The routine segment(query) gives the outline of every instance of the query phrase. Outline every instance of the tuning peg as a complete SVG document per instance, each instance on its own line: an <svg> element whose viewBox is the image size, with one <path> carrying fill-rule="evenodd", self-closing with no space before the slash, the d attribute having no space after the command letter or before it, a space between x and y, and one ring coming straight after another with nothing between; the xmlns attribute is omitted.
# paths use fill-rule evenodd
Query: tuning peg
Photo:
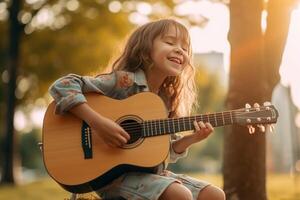
<svg viewBox="0 0 300 200"><path fill-rule="evenodd" d="M266 103L265 101L263 105L266 106L270 106L271 104L271 102L266 101Z"/></svg>
<svg viewBox="0 0 300 200"><path fill-rule="evenodd" d="M250 134L254 134L255 132L255 127L254 127L251 125L246 126L248 127L248 130Z"/></svg>
<svg viewBox="0 0 300 200"><path fill-rule="evenodd" d="M257 108L261 106L257 103L254 103L254 106L252 107Z"/></svg>
<svg viewBox="0 0 300 200"><path fill-rule="evenodd" d="M256 126L260 129L260 132L264 133L266 130L264 125L260 124Z"/></svg>
<svg viewBox="0 0 300 200"><path fill-rule="evenodd" d="M254 103L254 106L253 106L256 110L257 111L261 110L260 109L260 105L258 103Z"/></svg>
<svg viewBox="0 0 300 200"><path fill-rule="evenodd" d="M274 128L275 129L273 124L269 124L271 125L268 125L269 130L272 134L274 132Z"/></svg>
<svg viewBox="0 0 300 200"><path fill-rule="evenodd" d="M251 110L249 110L251 107L252 106L248 103L245 104L245 108L246 110L244 111L248 112Z"/></svg>

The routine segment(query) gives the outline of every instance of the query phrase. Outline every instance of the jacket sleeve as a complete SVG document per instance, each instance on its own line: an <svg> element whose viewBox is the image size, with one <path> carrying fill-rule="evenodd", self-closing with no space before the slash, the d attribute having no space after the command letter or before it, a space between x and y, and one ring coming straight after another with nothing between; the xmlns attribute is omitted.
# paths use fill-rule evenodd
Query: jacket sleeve
<svg viewBox="0 0 300 200"><path fill-rule="evenodd" d="M182 139L182 135L178 134L175 134L171 136L170 152L170 158L169 162L172 163L178 162L177 161L177 160L183 157L186 157L188 153L188 149L181 153L176 153L173 148L173 142L180 139L181 137Z"/></svg>
<svg viewBox="0 0 300 200"><path fill-rule="evenodd" d="M86 102L86 99L83 94L89 92L94 92L106 95L111 91L112 91L116 84L116 76L114 72L110 74L106 74L100 75L96 77L86 76L82 76L74 74L70 74L61 78L57 80L50 86L49 91L50 95L55 99L56 105L55 114L63 114L76 105Z"/></svg>

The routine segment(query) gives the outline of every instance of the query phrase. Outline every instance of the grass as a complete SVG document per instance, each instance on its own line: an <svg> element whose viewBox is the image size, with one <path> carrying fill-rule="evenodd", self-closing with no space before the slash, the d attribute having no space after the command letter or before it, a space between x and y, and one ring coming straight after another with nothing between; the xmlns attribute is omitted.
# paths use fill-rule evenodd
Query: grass
<svg viewBox="0 0 300 200"><path fill-rule="evenodd" d="M300 177L296 178L288 174L272 174L267 176L267 189L268 199L271 200L300 200ZM224 186L223 185L222 177L219 175L208 175L198 174L192 176L194 176L194 177L205 180L214 184L220 187Z"/></svg>
<svg viewBox="0 0 300 200"><path fill-rule="evenodd" d="M0 187L0 200L54 200L67 200L70 198L70 194L62 189L51 179L46 178L31 183L13 187L8 185ZM274 174L267 177L267 188L269 200L300 200L300 180L298 180L298 184L290 175L282 174ZM210 182L218 186L222 187L222 177L219 175L192 174L191 174L193 177L202 179ZM88 199L92 199L94 200L99 199L92 193L80 196L81 200Z"/></svg>

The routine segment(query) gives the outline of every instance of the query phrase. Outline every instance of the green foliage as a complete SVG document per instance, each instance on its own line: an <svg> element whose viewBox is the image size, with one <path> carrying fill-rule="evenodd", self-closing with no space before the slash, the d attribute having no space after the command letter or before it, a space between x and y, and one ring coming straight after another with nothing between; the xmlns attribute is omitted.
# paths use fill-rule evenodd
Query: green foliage
<svg viewBox="0 0 300 200"><path fill-rule="evenodd" d="M22 71L25 77L33 73L36 78L37 83L31 83L34 88L34 92L28 90L27 98L35 98L39 97L45 93L52 82L61 76L70 73L86 74L99 71L107 66L109 60L113 52L115 52L121 39L127 34L132 26L127 19L127 14L123 13L116 14L109 12L105 4L101 4L88 2L82 2L77 12L67 12L64 17L71 20L66 26L58 30L52 30L48 28L42 30L36 31L29 35L25 35L22 47ZM93 12L92 17L86 14Z"/></svg>
<svg viewBox="0 0 300 200"><path fill-rule="evenodd" d="M20 141L20 147L19 145L20 150L22 165L24 167L30 169L36 169L43 170L42 155L38 146L38 142L41 141L39 130L37 130L35 129L30 132L21 134Z"/></svg>

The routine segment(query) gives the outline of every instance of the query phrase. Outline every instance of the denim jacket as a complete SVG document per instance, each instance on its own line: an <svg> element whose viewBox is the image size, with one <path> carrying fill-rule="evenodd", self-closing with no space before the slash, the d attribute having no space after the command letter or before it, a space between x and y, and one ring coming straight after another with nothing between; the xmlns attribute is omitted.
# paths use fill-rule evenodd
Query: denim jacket
<svg viewBox="0 0 300 200"><path fill-rule="evenodd" d="M84 93L93 92L99 93L112 98L117 99L124 99L132 95L142 92L149 91L145 75L143 70L139 70L135 72L118 71L114 71L109 74L102 74L95 77L87 76L81 76L74 74L70 74L59 79L54 82L49 89L50 94L54 99L56 103L56 108L55 110L56 114L63 114L76 105L86 102L85 98ZM184 157L187 155L187 151L179 154L174 151L172 147L172 143L182 137L173 133L171 137L170 154L170 162L176 162L180 157Z"/></svg>

